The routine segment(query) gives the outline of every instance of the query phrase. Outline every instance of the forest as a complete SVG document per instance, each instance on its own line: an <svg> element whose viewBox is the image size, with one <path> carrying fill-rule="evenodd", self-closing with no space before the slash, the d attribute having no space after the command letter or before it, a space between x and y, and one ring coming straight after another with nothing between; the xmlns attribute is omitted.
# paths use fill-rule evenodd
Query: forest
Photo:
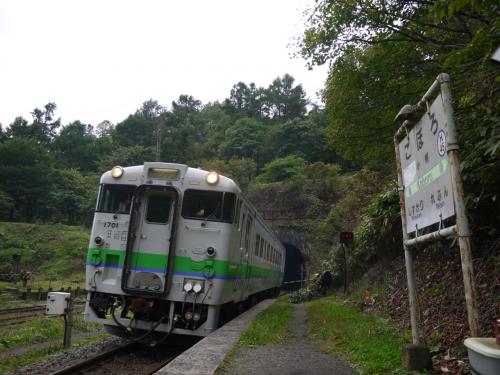
<svg viewBox="0 0 500 375"><path fill-rule="evenodd" d="M450 74L461 149L462 172L472 227L479 252L498 238L500 225L500 198L497 193L500 182L499 77L500 65L490 57L500 44L499 7L496 1L449 0L445 1L364 1L317 0L315 6L306 12L306 29L292 47L296 57L304 59L311 69L318 65L328 64L330 69L320 105L313 104L299 82L285 72L264 88L249 82L239 82L229 89L227 100L204 103L186 93L167 105L150 98L122 121L114 124L104 120L98 124L86 124L79 121L63 124L57 116L56 102L33 109L31 120L19 117L0 129L0 220L90 225L100 175L114 165L128 166L159 159L218 171L235 179L259 208L292 210L310 236L312 262L317 268L322 261L337 263L335 234L342 230L355 230L357 239L351 261L354 272L360 272L382 255L400 253L400 223L392 137L400 124L394 122L395 115L404 104L416 103L441 71Z"/></svg>

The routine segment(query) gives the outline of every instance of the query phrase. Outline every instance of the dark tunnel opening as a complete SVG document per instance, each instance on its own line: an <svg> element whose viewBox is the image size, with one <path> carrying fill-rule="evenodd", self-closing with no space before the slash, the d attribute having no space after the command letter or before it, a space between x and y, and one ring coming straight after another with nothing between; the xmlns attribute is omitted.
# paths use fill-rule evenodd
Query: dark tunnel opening
<svg viewBox="0 0 500 375"><path fill-rule="evenodd" d="M286 250L285 263L285 269L283 282L282 289L287 290L300 288L300 281L305 277L306 271L305 258L301 251L295 246L287 243L283 243Z"/></svg>

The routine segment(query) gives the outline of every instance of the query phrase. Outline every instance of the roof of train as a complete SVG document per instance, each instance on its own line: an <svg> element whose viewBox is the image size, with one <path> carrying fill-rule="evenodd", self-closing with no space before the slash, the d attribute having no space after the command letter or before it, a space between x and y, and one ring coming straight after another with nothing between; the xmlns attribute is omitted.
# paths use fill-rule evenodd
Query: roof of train
<svg viewBox="0 0 500 375"><path fill-rule="evenodd" d="M147 162L142 165L137 166L123 167L123 175L118 178L113 178L110 170L104 173L101 177L100 182L106 184L129 184L134 185L151 184L155 185L157 181L160 184L165 184L165 181L154 180L154 178L147 177L147 170L151 168L164 169L175 169L180 171L179 179L169 181L176 186L178 182L186 188L200 188L212 190L223 190L238 193L242 193L237 184L231 179L219 174L219 182L215 185L209 185L206 181L206 176L211 172L198 168L193 168L183 164L156 162Z"/></svg>

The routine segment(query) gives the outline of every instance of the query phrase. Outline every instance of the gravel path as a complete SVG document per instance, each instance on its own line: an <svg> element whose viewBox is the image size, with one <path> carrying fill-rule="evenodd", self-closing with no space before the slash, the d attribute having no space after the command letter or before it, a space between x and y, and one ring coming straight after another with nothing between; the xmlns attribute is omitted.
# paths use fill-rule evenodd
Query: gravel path
<svg viewBox="0 0 500 375"><path fill-rule="evenodd" d="M304 305L294 305L294 315L289 327L294 337L287 338L282 345L267 345L256 348L240 348L233 355L223 373L229 375L245 375L249 374L270 375L284 374L295 375L309 374L322 375L352 375L357 373L347 363L331 354L323 353L317 344L307 338L308 332L308 327L306 319L306 309Z"/></svg>

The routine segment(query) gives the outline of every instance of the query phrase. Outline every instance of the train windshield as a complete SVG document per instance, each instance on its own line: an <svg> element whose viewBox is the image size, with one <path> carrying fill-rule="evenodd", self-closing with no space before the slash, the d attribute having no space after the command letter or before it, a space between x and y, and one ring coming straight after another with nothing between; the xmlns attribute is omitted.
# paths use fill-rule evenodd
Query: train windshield
<svg viewBox="0 0 500 375"><path fill-rule="evenodd" d="M220 192L196 190L187 190L184 195L183 202L182 215L184 218L210 221L217 221L221 222L232 223L234 219L235 204L236 198L235 194L226 192Z"/></svg>
<svg viewBox="0 0 500 375"><path fill-rule="evenodd" d="M99 195L99 199L96 212L117 213L127 214L130 213L130 209L133 196L136 186L130 185L102 185L101 190Z"/></svg>

